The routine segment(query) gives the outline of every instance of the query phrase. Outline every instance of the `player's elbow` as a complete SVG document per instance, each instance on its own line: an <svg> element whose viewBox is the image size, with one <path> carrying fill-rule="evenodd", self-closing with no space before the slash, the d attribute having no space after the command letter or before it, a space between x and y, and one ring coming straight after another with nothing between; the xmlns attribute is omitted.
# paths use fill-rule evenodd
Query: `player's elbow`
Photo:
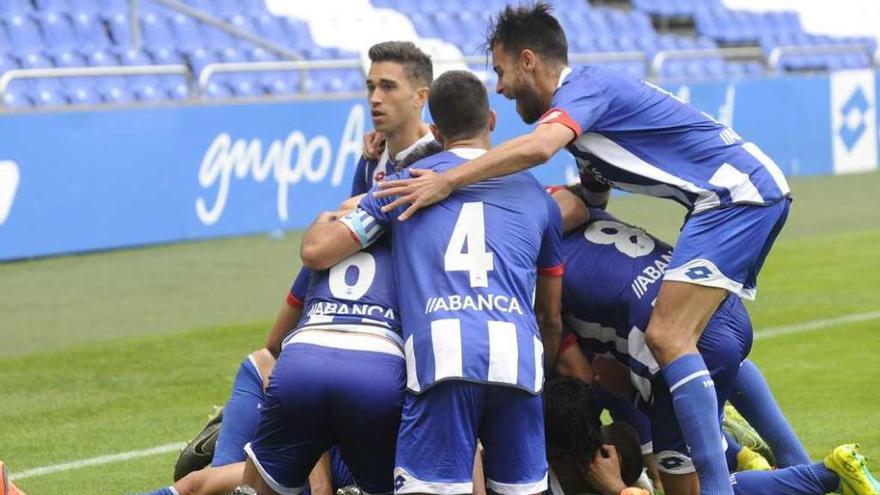
<svg viewBox="0 0 880 495"><path fill-rule="evenodd" d="M308 242L304 241L302 245L300 254L303 266L309 269L317 271L325 270L331 267L333 263L326 255L327 251L327 247L315 242Z"/></svg>
<svg viewBox="0 0 880 495"><path fill-rule="evenodd" d="M546 311L536 310L536 316L537 322L543 336L561 337L563 326L562 319L560 313L557 311Z"/></svg>

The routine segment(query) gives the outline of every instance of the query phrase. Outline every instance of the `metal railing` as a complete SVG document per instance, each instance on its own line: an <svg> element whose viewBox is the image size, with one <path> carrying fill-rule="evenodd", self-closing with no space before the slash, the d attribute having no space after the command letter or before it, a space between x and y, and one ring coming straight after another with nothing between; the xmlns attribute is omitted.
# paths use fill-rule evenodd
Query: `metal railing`
<svg viewBox="0 0 880 495"><path fill-rule="evenodd" d="M713 57L717 57L739 59L763 59L763 53L760 47L733 47L729 48L715 48L701 49L679 50L665 50L657 52L652 58L650 62L649 74L653 77L659 77L661 73L662 67L668 60L677 59L696 59Z"/></svg>
<svg viewBox="0 0 880 495"><path fill-rule="evenodd" d="M197 84L199 95L204 95L209 80L214 74L223 73L265 72L284 71L301 71L305 69L317 70L326 69L342 69L355 68L360 69L362 66L360 61L355 59L345 59L341 60L309 61L279 61L257 62L223 63L214 63L205 65L198 75ZM303 89L302 82L300 89Z"/></svg>
<svg viewBox="0 0 880 495"><path fill-rule="evenodd" d="M185 77L189 86L192 87L192 73L186 65L176 64L172 65L154 65L124 66L57 68L31 69L15 69L4 72L0 77L0 98L4 94L12 81L18 79L34 79L57 78L122 76L145 75L181 75Z"/></svg>
<svg viewBox="0 0 880 495"><path fill-rule="evenodd" d="M772 49L767 57L767 66L772 70L777 71L781 58L786 55L824 55L826 54L857 53L868 54L870 61L874 62L869 46L862 44L843 44L839 45L796 45L778 46Z"/></svg>

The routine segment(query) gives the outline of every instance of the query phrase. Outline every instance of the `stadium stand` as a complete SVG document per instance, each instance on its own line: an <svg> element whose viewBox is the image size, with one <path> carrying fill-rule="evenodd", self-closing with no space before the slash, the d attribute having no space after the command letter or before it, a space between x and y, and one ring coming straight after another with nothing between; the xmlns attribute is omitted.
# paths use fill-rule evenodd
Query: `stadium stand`
<svg viewBox="0 0 880 495"><path fill-rule="evenodd" d="M138 0L137 31L132 30L127 0L0 0L0 70L99 67L175 66L191 74L190 82L181 73L34 78L13 78L2 93L5 109L66 105L168 101L200 97L213 99L258 97L266 95L345 93L361 91L363 75L360 67L366 47L384 39L409 39L419 43L447 68L469 66L489 84L495 84L481 48L488 16L504 7L506 0L467 1L463 0L334 0L339 4L330 15L323 3L270 0L186 0L184 4L235 28L285 48L301 60L332 61L321 69L220 72L196 84L206 67L221 63L279 62L284 56L153 0ZM805 30L797 2L775 1L789 10L767 10L767 2L748 0L634 0L599 6L583 0L551 0L568 35L574 63L601 63L633 75L668 81L687 81L756 76L771 71L822 71L873 67L877 45L875 32L857 36L841 36ZM817 13L805 12L812 25ZM139 35L140 45L133 45L134 34ZM383 26L378 31L364 26Z"/></svg>

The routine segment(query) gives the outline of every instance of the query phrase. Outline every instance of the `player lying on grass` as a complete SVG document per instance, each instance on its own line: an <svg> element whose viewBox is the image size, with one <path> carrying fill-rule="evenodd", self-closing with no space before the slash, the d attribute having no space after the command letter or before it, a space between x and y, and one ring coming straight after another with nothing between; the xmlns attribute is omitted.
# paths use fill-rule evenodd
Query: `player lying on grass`
<svg viewBox="0 0 880 495"><path fill-rule="evenodd" d="M679 426L691 449L691 460L696 463L703 493L732 494L721 439L715 428L717 406L707 365L695 346L706 323L731 293L751 299L755 296L757 274L788 214L790 189L779 167L756 146L712 118L654 86L597 66L568 68L566 35L545 3L528 6L505 8L490 28L487 43L498 78L496 91L515 101L517 111L526 123L539 123L532 132L500 144L487 153L445 173L415 169L409 179L383 182L384 194L396 197L385 209L407 208L398 219L410 221L416 211L441 200L459 188L540 165L564 147L576 158L582 171L592 177L591 187L616 187L630 192L671 199L685 206L688 212L676 250L667 267L649 324L644 329L648 346L673 397ZM689 493L687 484L677 490L667 484L667 492Z"/></svg>
<svg viewBox="0 0 880 495"><path fill-rule="evenodd" d="M598 433L598 409L589 409L591 404L595 407L591 387L574 378L557 378L559 384L549 381L545 389L545 417L547 421L548 458L559 486L552 486L552 494L593 493L604 495L637 495L645 493L632 481L640 468L640 457L625 452L638 450L638 439L633 435L626 442L621 435L611 443ZM856 444L846 444L833 449L822 462L792 466L771 471L750 471L735 473L731 476L731 483L736 495L822 495L834 491L847 495L875 495L880 493L880 485L869 472ZM571 414L571 404L581 404L586 411L581 415Z"/></svg>

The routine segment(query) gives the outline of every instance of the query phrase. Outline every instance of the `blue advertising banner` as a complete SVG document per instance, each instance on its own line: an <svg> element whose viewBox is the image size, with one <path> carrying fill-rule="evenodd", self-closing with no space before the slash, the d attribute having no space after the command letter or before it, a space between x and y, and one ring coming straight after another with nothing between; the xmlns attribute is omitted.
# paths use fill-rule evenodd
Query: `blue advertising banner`
<svg viewBox="0 0 880 495"><path fill-rule="evenodd" d="M332 209L348 194L364 131L371 127L366 102L359 100L184 106L11 115L0 116L0 260L306 227L321 210ZM877 168L876 82L874 72L861 71L828 77L796 77L674 86L668 89L724 123L730 124L746 139L756 142L790 175L821 174ZM493 94L492 105L499 117L494 139L496 143L528 131L515 112L513 103ZM543 183L559 183L576 179L572 158L563 151L535 172Z"/></svg>

